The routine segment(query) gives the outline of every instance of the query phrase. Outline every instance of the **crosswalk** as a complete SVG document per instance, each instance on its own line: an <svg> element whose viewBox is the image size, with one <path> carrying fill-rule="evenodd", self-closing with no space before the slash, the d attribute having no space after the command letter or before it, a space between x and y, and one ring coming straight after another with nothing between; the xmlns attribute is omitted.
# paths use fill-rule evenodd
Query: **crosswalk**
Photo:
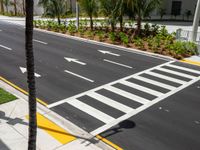
<svg viewBox="0 0 200 150"><path fill-rule="evenodd" d="M182 66L178 63L172 61L132 75L113 82L74 96L60 101L52 104L48 105L49 109L66 103L73 107L90 116L104 123L102 127L102 125L95 129L90 132L93 136L101 133L113 126L116 125L122 121L127 119L140 112L144 110L175 93L200 80L200 71L196 70L186 67ZM97 108L101 106L95 105L89 105L94 102L95 104L96 102L101 103L115 110L121 112L121 116L118 117L107 114L99 108ZM135 108L125 104L123 100L116 99L116 97L122 97L128 101L130 101L140 104ZM108 94L112 95L116 95L114 98Z"/></svg>

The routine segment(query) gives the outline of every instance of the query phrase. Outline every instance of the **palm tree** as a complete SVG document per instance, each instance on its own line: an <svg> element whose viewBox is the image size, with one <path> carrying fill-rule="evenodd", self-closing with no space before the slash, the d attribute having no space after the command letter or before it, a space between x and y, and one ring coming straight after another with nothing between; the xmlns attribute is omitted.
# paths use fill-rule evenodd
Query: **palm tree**
<svg viewBox="0 0 200 150"><path fill-rule="evenodd" d="M4 14L4 0L0 0L0 3L1 13Z"/></svg>
<svg viewBox="0 0 200 150"><path fill-rule="evenodd" d="M14 11L14 15L17 16L17 0L15 0L13 1Z"/></svg>
<svg viewBox="0 0 200 150"><path fill-rule="evenodd" d="M143 18L149 17L150 13L160 6L162 0L127 0L127 6L130 7L130 8L135 14L137 18L136 17L137 21L137 28L135 34L135 35L139 35L141 32L141 23Z"/></svg>
<svg viewBox="0 0 200 150"><path fill-rule="evenodd" d="M90 27L92 31L93 29L93 16L97 16L98 4L97 0L80 0L80 5L81 7L89 17L90 19Z"/></svg>
<svg viewBox="0 0 200 150"><path fill-rule="evenodd" d="M61 24L61 16L65 14L67 10L66 9L66 0L40 0L39 3L40 4L42 4L45 9L45 15L47 15L54 18L57 18L58 22L58 24Z"/></svg>
<svg viewBox="0 0 200 150"><path fill-rule="evenodd" d="M118 19L120 22L120 27L122 28L123 17L124 13L124 9L123 6L124 8L123 2L124 4L124 0L100 0L101 8L102 13L106 16L108 16L110 25L111 25L111 29L113 33L115 29L115 25L116 26Z"/></svg>
<svg viewBox="0 0 200 150"><path fill-rule="evenodd" d="M4 4L6 8L6 12L8 13L8 7L10 3L10 0L4 0Z"/></svg>
<svg viewBox="0 0 200 150"><path fill-rule="evenodd" d="M37 120L36 113L37 109L36 94L35 82L34 69L34 61L33 42L33 10L34 0L26 0L26 20L25 39L26 56L27 74L27 78L29 93L29 133L28 146L28 150L36 150L36 144L37 126Z"/></svg>

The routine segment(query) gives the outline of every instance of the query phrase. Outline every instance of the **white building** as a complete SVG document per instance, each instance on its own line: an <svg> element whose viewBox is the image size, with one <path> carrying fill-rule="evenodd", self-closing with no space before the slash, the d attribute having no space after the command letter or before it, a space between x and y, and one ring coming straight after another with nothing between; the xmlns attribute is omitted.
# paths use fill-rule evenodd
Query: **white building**
<svg viewBox="0 0 200 150"><path fill-rule="evenodd" d="M191 11L191 14L194 15L197 2L197 0L162 0L164 1L163 3L163 7L166 11L166 14L169 15L182 15L186 14L187 11Z"/></svg>

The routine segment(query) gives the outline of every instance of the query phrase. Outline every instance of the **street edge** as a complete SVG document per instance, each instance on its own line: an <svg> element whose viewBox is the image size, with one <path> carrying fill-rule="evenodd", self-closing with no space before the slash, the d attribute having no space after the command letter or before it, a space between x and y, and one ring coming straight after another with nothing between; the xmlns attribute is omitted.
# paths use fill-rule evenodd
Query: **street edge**
<svg viewBox="0 0 200 150"><path fill-rule="evenodd" d="M191 65L200 66L200 62L195 61L186 59L182 59L184 60L180 60L180 62L190 64Z"/></svg>
<svg viewBox="0 0 200 150"><path fill-rule="evenodd" d="M93 139L95 138L97 139L99 143L96 144L97 146L106 150L110 150L114 148L116 150L124 150L115 144L111 142L105 138L104 138L99 135L95 136L95 137L82 129L74 124L68 120L67 120L46 107L47 105L46 103L41 100L37 98L36 101L41 105L37 106L39 107L39 113L48 119L53 122L57 125L76 137L76 135L82 135L85 140ZM23 97L23 99L27 100L29 99L24 97L27 96L28 96L28 92L27 92L13 83L9 81L1 76L0 75L0 80L6 84L10 86L22 94L23 95L13 94L18 97Z"/></svg>

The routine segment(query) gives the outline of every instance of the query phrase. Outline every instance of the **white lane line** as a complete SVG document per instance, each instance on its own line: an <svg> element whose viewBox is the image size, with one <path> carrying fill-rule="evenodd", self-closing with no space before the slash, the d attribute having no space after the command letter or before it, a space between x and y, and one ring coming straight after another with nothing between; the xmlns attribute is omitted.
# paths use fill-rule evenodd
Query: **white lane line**
<svg viewBox="0 0 200 150"><path fill-rule="evenodd" d="M94 80L89 79L85 77L72 72L67 70L65 70L65 72L80 78L86 80L90 82L94 82Z"/></svg>
<svg viewBox="0 0 200 150"><path fill-rule="evenodd" d="M49 43L44 42L39 40L33 39L34 42L36 42L46 45Z"/></svg>
<svg viewBox="0 0 200 150"><path fill-rule="evenodd" d="M107 86L103 87L103 88L114 93L118 94L127 98L131 100L136 101L142 104L146 104L146 103L150 102L150 101L146 99L133 94L120 89L116 88L112 86Z"/></svg>
<svg viewBox="0 0 200 150"><path fill-rule="evenodd" d="M73 58L64 57L64 59L68 61L68 62L72 62L77 63L81 65L86 65L86 63L82 62L77 59Z"/></svg>
<svg viewBox="0 0 200 150"><path fill-rule="evenodd" d="M134 78L144 82L152 84L166 89L171 90L169 91L176 89L176 87L165 84L157 81L153 80L140 76L135 76Z"/></svg>
<svg viewBox="0 0 200 150"><path fill-rule="evenodd" d="M130 66L119 63L105 59L104 60L104 61L114 64L124 67L131 69L133 68Z"/></svg>
<svg viewBox="0 0 200 150"><path fill-rule="evenodd" d="M0 33L2 31L0 28Z"/></svg>
<svg viewBox="0 0 200 150"><path fill-rule="evenodd" d="M82 111L92 116L105 123L108 123L113 121L116 120L112 117L94 108L76 99L72 100L68 102L67 103L75 107L76 108L77 108Z"/></svg>
<svg viewBox="0 0 200 150"><path fill-rule="evenodd" d="M119 57L121 55L114 53L113 53L109 51L101 50L97 50L100 52L104 54L107 54Z"/></svg>
<svg viewBox="0 0 200 150"><path fill-rule="evenodd" d="M150 95L161 96L163 95L163 93L153 90L143 86L141 86L137 84L127 81L124 80L124 81L119 82L122 84L130 87L144 92L147 93L152 94Z"/></svg>
<svg viewBox="0 0 200 150"><path fill-rule="evenodd" d="M131 108L118 102L113 100L109 98L99 94L95 92L90 92L85 95L87 95L95 99L96 100L97 100L116 109L117 109L125 113L128 113L134 110L134 109Z"/></svg>
<svg viewBox="0 0 200 150"><path fill-rule="evenodd" d="M5 48L3 49L10 50L11 52L12 49L6 46L2 45L0 45L0 47Z"/></svg>
<svg viewBox="0 0 200 150"><path fill-rule="evenodd" d="M197 78L194 76L182 73L175 71L173 71L169 69L164 68L160 68L157 70L160 70L164 72L170 73L176 75L187 78L192 79Z"/></svg>
<svg viewBox="0 0 200 150"><path fill-rule="evenodd" d="M178 69L190 72L198 74L200 74L200 71L195 70L183 67L172 64L167 64L169 65L165 65L167 66Z"/></svg>
<svg viewBox="0 0 200 150"><path fill-rule="evenodd" d="M157 73L153 72L147 72L145 73L159 78L160 78L171 81L177 83L182 84L182 85L188 82L186 81L180 80L175 78L169 77L168 76Z"/></svg>

